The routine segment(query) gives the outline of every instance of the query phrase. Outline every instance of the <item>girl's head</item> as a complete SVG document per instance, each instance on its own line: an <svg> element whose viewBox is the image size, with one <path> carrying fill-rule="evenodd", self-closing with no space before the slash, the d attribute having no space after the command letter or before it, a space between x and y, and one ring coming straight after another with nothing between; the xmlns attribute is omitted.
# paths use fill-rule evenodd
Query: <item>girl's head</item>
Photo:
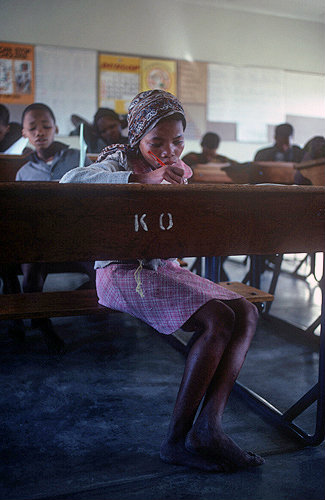
<svg viewBox="0 0 325 500"><path fill-rule="evenodd" d="M54 141L55 134L58 132L53 111L46 105L42 103L34 103L25 108L22 117L22 128L23 126L22 135L27 138L28 138L30 143L34 146L37 152L47 149Z"/></svg>
<svg viewBox="0 0 325 500"><path fill-rule="evenodd" d="M139 143L139 150L143 157L154 169L159 168L160 165L151 154L152 153L164 162L163 163L169 166L175 166L183 151L184 147L184 133L183 122L180 114L177 113L170 116L159 121L156 126L143 136Z"/></svg>
<svg viewBox="0 0 325 500"><path fill-rule="evenodd" d="M179 100L171 93L161 90L150 90L138 94L132 101L128 109L129 144L133 150L139 150L147 162L156 169L158 164L149 153L150 150L165 163L171 165L177 161L181 154L184 148L184 131L186 126L186 122L184 110Z"/></svg>
<svg viewBox="0 0 325 500"><path fill-rule="evenodd" d="M103 150L97 158L97 162L101 161L113 154L118 150L128 155L134 155L141 153L145 160L154 168L158 167L157 163L149 153L150 150L165 163L171 165L177 161L183 151L184 145L184 132L186 125L185 112L179 100L171 93L161 90L150 90L137 94L131 102L128 111L128 145L123 145L109 146Z"/></svg>

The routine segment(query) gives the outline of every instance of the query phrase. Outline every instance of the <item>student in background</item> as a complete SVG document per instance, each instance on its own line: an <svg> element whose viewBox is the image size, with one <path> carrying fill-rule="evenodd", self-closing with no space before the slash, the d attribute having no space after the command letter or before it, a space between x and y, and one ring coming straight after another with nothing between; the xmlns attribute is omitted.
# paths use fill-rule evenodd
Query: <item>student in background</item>
<svg viewBox="0 0 325 500"><path fill-rule="evenodd" d="M232 165L238 164L235 161L230 159L225 156L217 154L217 150L220 144L220 136L217 134L212 132L208 132L202 137L200 146L201 145L202 150L201 153L191 152L185 155L182 159L185 163L195 170L195 167L199 165L210 164L221 164L228 163ZM230 280L224 268L224 263L228 257L224 256L221 259L221 264L220 275L221 281L225 281Z"/></svg>
<svg viewBox="0 0 325 500"><path fill-rule="evenodd" d="M23 181L59 181L63 175L71 169L79 166L80 151L76 149L69 148L69 146L61 142L55 141L55 136L58 132L58 129L53 111L46 105L42 103L34 103L25 108L22 117L22 124L23 128L22 133L24 137L28 138L30 143L36 150L30 154L27 162L19 170L16 176L16 180ZM86 157L85 162L85 166L91 165L91 161Z"/></svg>
<svg viewBox="0 0 325 500"><path fill-rule="evenodd" d="M122 135L122 129L124 125L119 116L115 111L109 108L99 108L96 113L92 125L76 115L72 115L71 119L77 128L69 135L79 135L81 122L84 124L84 138L87 145L87 152L95 154L100 152L105 147L116 143L125 144L127 143L127 137Z"/></svg>
<svg viewBox="0 0 325 500"><path fill-rule="evenodd" d="M36 151L29 155L28 160L19 170L16 175L16 181L59 181L63 175L72 169L79 166L80 151L76 149L72 149L65 144L55 141L55 135L58 129L53 111L46 105L42 103L33 103L24 110L22 117L22 135L27 138ZM23 279L23 293L42 291L47 274L54 269L49 263L27 263L22 265ZM32 320L32 326L40 329L51 352L60 352L63 348L64 343L56 334L49 319ZM95 278L94 263L81 262L68 265L56 266L54 272L80 272L88 274L90 281L90 286L95 287ZM91 165L91 161L86 157L85 166Z"/></svg>
<svg viewBox="0 0 325 500"><path fill-rule="evenodd" d="M324 158L325 158L325 137L323 136L314 136L314 137L309 140L308 140L303 149L303 155L302 162L307 161L315 159Z"/></svg>
<svg viewBox="0 0 325 500"><path fill-rule="evenodd" d="M22 134L22 128L20 124L16 122L9 122L9 116L10 116L8 108L2 104L0 104L0 152L3 153L19 139L21 138Z"/></svg>
<svg viewBox="0 0 325 500"><path fill-rule="evenodd" d="M294 132L293 126L288 123L284 123L279 125L275 128L275 142L273 146L262 149L258 151L255 156L254 161L266 161L289 162L300 162L302 158L303 154L302 150L299 146L291 144L290 139Z"/></svg>
<svg viewBox="0 0 325 500"><path fill-rule="evenodd" d="M211 132L207 132L202 138L200 146L201 145L202 150L201 153L191 152L185 155L182 159L188 166L194 167L199 164L216 163L237 163L222 155L217 154L217 150L220 144L220 138L218 134Z"/></svg>
<svg viewBox="0 0 325 500"><path fill-rule="evenodd" d="M324 158L325 160L325 137L321 136L316 136L307 141L303 149L303 155L302 162ZM311 181L302 175L301 171L296 169L295 174L294 180L295 184L312 185Z"/></svg>

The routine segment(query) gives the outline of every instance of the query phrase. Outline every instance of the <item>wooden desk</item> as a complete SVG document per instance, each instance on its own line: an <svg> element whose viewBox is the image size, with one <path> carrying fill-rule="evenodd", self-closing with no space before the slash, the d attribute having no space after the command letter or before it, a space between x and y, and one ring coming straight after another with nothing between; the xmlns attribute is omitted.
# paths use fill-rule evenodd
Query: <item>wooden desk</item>
<svg viewBox="0 0 325 500"><path fill-rule="evenodd" d="M16 174L23 164L24 165L28 160L29 153L23 155L14 155L0 154L0 182L8 182L15 181ZM87 154L90 160L94 162L97 158L98 154Z"/></svg>
<svg viewBox="0 0 325 500"><path fill-rule="evenodd" d="M282 184L294 184L295 164L287 162L246 162L248 163L228 164L218 164L214 163L203 165L199 165L193 169L194 174L191 180L192 183L224 183L247 184L259 184L263 183Z"/></svg>
<svg viewBox="0 0 325 500"><path fill-rule="evenodd" d="M14 181L16 176L17 171L19 170L24 163L26 163L29 153L23 155L16 155L0 154L0 182L7 182Z"/></svg>
<svg viewBox="0 0 325 500"><path fill-rule="evenodd" d="M266 183L283 184L287 184L289 185L294 183L294 163L286 162L260 162L251 162L249 170L249 183L254 184Z"/></svg>
<svg viewBox="0 0 325 500"><path fill-rule="evenodd" d="M318 158L320 159L312 160L308 161L297 164L294 165L296 169L300 171L303 176L311 181L312 185L321 186L325 186L325 158Z"/></svg>
<svg viewBox="0 0 325 500"><path fill-rule="evenodd" d="M88 261L114 259L154 258L158 257L167 258L179 255L186 257L228 255L324 252L325 188L313 186L235 185L152 185L130 184L126 185L38 183L34 182L0 183L0 263ZM316 445L324 440L325 406L325 350L324 305L323 301L320 349L319 380L304 396L286 411L282 413L250 390L241 386L242 390L278 425L306 445ZM293 423L294 418L316 401L317 405L315 432L312 436Z"/></svg>
<svg viewBox="0 0 325 500"><path fill-rule="evenodd" d="M95 162L96 161L99 154L87 153L87 157L93 162Z"/></svg>
<svg viewBox="0 0 325 500"><path fill-rule="evenodd" d="M311 186L189 185L185 186L143 185L62 184L43 182L0 183L0 262L26 262L26 256L29 262L65 262L67 250L71 255L71 261L89 261L114 258L166 258L179 255L186 257L199 256L320 252L324 250L324 188ZM17 245L18 232L21 245Z"/></svg>
<svg viewBox="0 0 325 500"><path fill-rule="evenodd" d="M193 169L193 175L190 179L189 183L219 183L217 184L225 183L227 184L235 182L231 178L223 168L230 165L229 163L219 163L221 164L215 163L200 164L196 165Z"/></svg>
<svg viewBox="0 0 325 500"><path fill-rule="evenodd" d="M247 163L229 166L225 166L224 169L233 182L238 183L261 184L261 183L282 184L287 184L289 185L294 183L294 174L295 172L293 163L285 162L247 162Z"/></svg>

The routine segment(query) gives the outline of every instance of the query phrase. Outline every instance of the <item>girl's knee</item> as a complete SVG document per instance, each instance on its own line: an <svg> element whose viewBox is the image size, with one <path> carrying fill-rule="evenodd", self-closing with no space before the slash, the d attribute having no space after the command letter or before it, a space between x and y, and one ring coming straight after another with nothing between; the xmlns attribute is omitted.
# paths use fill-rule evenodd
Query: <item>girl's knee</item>
<svg viewBox="0 0 325 500"><path fill-rule="evenodd" d="M216 299L213 299L205 304L198 312L198 318L203 327L205 331L217 336L217 337L224 336L226 340L230 340L233 329L234 329L236 316L233 310L228 306L224 303Z"/></svg>
<svg viewBox="0 0 325 500"><path fill-rule="evenodd" d="M242 335L253 337L256 329L259 314L256 306L244 298L237 300L235 305L234 310L236 317L236 329L237 334Z"/></svg>
<svg viewBox="0 0 325 500"><path fill-rule="evenodd" d="M245 299L241 299L242 306L244 311L243 312L246 322L256 324L258 319L259 314L258 311L257 307L252 303Z"/></svg>

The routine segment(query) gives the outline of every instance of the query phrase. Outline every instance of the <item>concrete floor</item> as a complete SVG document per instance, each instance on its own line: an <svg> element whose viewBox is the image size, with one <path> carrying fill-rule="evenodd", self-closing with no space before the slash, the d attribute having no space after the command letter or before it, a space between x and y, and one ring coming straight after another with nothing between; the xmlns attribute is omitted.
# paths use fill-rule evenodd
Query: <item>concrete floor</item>
<svg viewBox="0 0 325 500"><path fill-rule="evenodd" d="M284 434L263 418L235 390L231 395L224 419L225 429L240 445L265 456L267 462L257 469L228 473L211 474L162 463L159 458L160 443L166 432L184 365L184 356L163 337L141 322L127 315L119 313L100 317L53 318L54 327L66 342L67 352L62 356L50 356L39 332L30 328L30 321L25 321L28 336L24 345L15 344L8 336L6 322L0 323L0 343L1 479L0 498L4 500L42 499L135 500L202 500L324 500L324 443L316 447L300 448L298 443ZM283 411L316 382L318 365L317 335L308 341L297 326L304 329L315 320L320 312L320 290L313 277L303 280L281 273L270 318L260 317L257 331L239 380L261 394ZM241 279L246 271L241 259L226 262L225 267L231 280ZM72 275L50 277L47 287L74 286L79 278ZM313 434L315 415L313 406L301 416L299 423ZM270 273L264 272L261 288L268 289ZM295 263L290 261L284 264L290 270Z"/></svg>

